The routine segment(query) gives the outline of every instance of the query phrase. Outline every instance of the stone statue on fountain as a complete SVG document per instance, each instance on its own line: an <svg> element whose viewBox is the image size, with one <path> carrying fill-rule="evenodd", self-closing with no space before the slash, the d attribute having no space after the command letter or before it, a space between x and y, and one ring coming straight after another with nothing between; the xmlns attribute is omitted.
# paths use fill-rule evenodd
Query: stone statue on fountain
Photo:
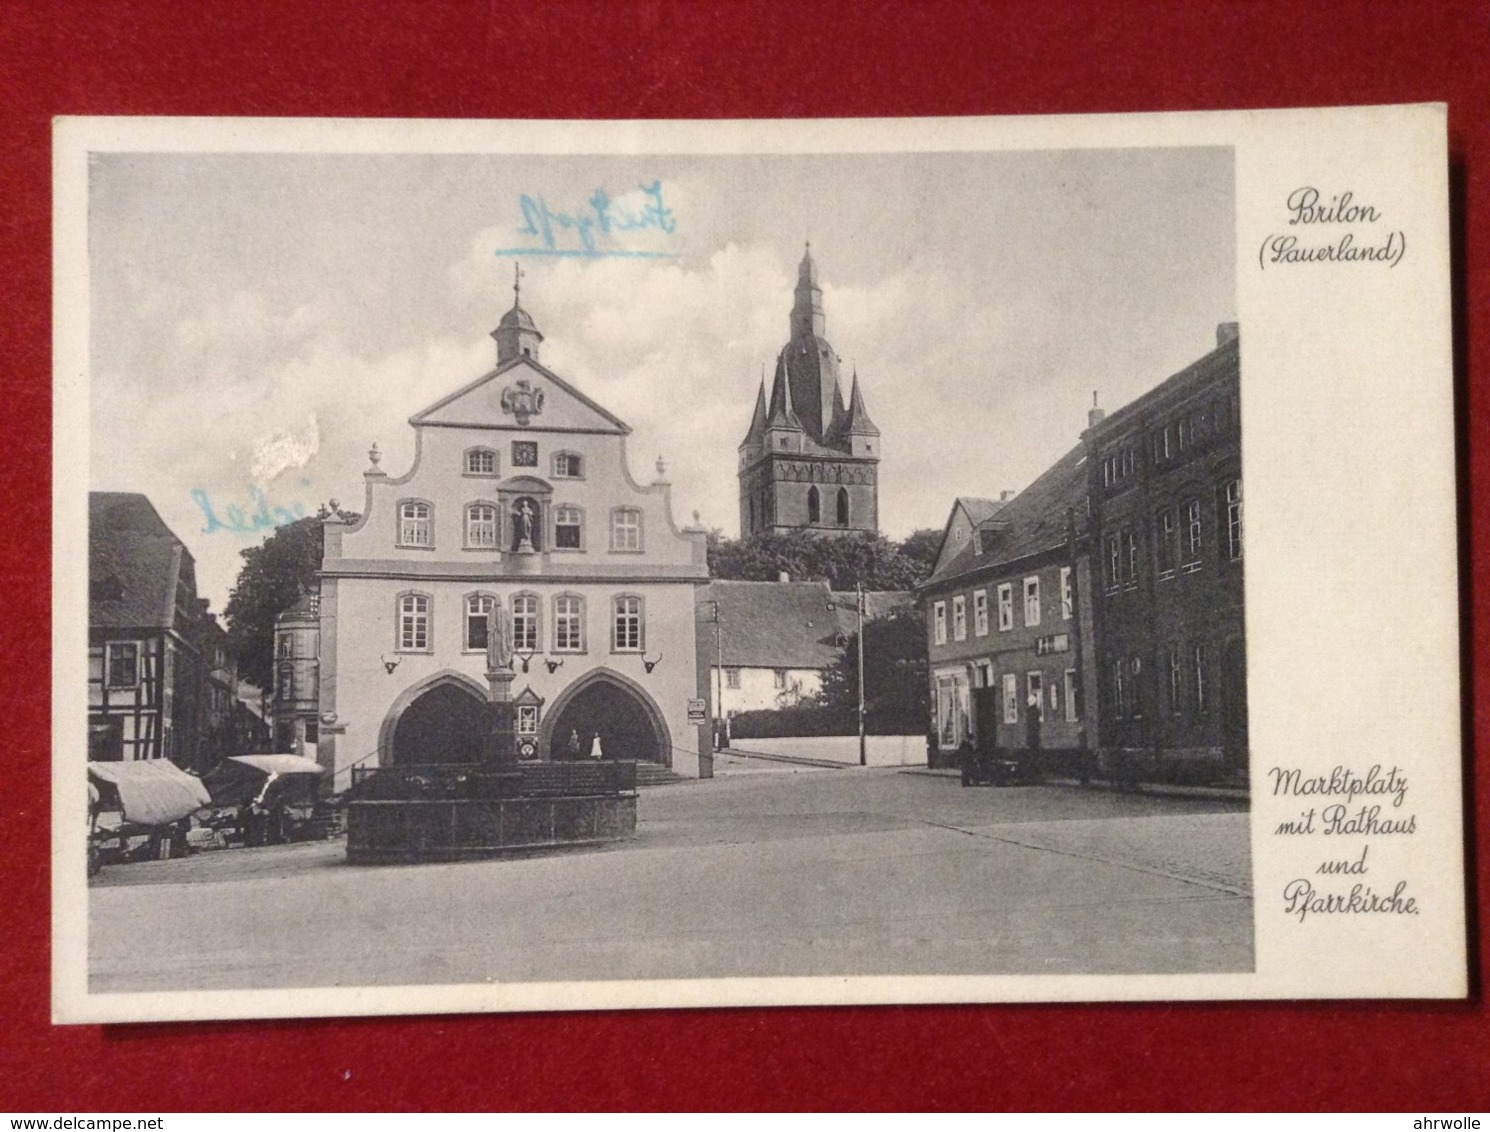
<svg viewBox="0 0 1490 1132"><path fill-rule="evenodd" d="M514 708L512 702L511 687L515 674L512 663L513 647L511 623L507 611L495 600L487 616L487 677L490 688L490 702L488 708L488 727L483 749L484 761L503 765L514 764L517 759L514 730Z"/></svg>
<svg viewBox="0 0 1490 1132"><path fill-rule="evenodd" d="M487 616L487 668L489 672L498 672L504 669L511 670L513 652L511 622L506 610L495 600Z"/></svg>

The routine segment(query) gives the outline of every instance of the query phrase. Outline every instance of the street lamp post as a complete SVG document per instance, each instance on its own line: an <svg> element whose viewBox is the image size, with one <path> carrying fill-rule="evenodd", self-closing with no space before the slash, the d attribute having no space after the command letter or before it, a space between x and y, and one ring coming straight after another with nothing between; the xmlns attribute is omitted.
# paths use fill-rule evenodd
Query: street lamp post
<svg viewBox="0 0 1490 1132"><path fill-rule="evenodd" d="M858 724L859 746L859 766L867 766L866 733L866 718L864 684L864 611L865 599L862 582L856 584L857 643L858 653Z"/></svg>
<svg viewBox="0 0 1490 1132"><path fill-rule="evenodd" d="M710 605L714 630L716 659L714 709L711 722L712 740L712 748L717 751L722 749L722 733L721 722L724 717L724 711L722 701L722 647L719 608L719 601L712 599L704 603Z"/></svg>

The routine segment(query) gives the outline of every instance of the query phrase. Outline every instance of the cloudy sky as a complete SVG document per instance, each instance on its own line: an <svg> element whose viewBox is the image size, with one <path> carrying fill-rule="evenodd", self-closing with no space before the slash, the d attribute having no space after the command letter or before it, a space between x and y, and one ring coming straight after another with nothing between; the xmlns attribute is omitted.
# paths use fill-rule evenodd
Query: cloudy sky
<svg viewBox="0 0 1490 1132"><path fill-rule="evenodd" d="M881 522L892 538L943 522L953 498L1021 488L1077 440L1095 389L1107 409L1121 405L1212 348L1216 323L1235 318L1233 164L1227 148L895 155L594 157L95 154L90 166L91 488L144 492L197 557L201 592L221 611L245 548L263 536L209 529L202 498L221 516L234 504L250 512L260 491L271 508L311 511L331 497L360 508L367 447L376 440L392 475L406 471L414 449L407 417L491 368L495 348L488 334L512 301L513 248L546 247L542 232L525 231L523 197L558 214L591 217L597 188L613 198L612 215L640 217L649 198L638 189L658 182L672 232L647 225L594 238L603 259L522 253L523 302L545 335L541 360L629 423L632 474L650 481L657 456L666 458L676 514L737 534L736 449L747 427L759 378L786 340L796 266L810 238L824 293L828 336L848 373L857 367L870 413L882 431ZM576 231L555 226L554 251L579 250Z"/></svg>

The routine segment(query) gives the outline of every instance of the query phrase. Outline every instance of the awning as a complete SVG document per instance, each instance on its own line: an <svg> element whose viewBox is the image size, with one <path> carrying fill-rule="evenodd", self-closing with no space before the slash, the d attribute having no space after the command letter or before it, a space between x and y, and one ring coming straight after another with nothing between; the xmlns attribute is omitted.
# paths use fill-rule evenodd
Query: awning
<svg viewBox="0 0 1490 1132"><path fill-rule="evenodd" d="M314 761L290 754L263 754L257 755L232 756L225 759L203 777L215 806L241 806L254 802L264 804L272 799L284 800L289 796L297 797L314 791L314 782L326 772L324 768Z"/></svg>
<svg viewBox="0 0 1490 1132"><path fill-rule="evenodd" d="M88 773L91 781L105 788L101 792L106 795L112 790L118 797L124 820L144 825L165 825L179 820L211 803L211 797L202 780L182 770L165 758L122 762L88 762Z"/></svg>
<svg viewBox="0 0 1490 1132"><path fill-rule="evenodd" d="M306 774L322 775L326 769L313 760L290 754L258 754L254 755L231 756L228 761L248 766L267 774L277 775Z"/></svg>

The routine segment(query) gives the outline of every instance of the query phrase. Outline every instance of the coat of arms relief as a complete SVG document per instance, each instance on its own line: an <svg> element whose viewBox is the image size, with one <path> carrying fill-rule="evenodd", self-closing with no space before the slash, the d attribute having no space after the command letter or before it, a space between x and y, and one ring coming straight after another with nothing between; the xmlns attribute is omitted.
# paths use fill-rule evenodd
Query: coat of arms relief
<svg viewBox="0 0 1490 1132"><path fill-rule="evenodd" d="M541 389L535 389L529 379L524 378L503 389L500 401L502 409L515 417L519 425L526 426L532 417L539 415L543 409L545 395Z"/></svg>

